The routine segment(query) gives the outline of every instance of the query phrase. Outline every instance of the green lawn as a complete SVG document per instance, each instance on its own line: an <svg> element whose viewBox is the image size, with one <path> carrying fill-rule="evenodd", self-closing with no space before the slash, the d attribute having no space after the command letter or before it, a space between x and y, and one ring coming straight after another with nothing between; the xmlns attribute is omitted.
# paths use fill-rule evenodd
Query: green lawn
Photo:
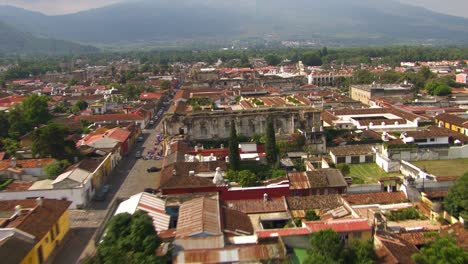
<svg viewBox="0 0 468 264"><path fill-rule="evenodd" d="M427 172L436 176L454 176L458 177L462 176L466 172L468 172L468 159L455 159L451 160L445 160L423 161L415 161L410 163L415 165L421 169L428 171Z"/></svg>
<svg viewBox="0 0 468 264"><path fill-rule="evenodd" d="M377 180L382 177L396 176L402 174L396 173L387 173L376 164L374 163L366 163L362 164L349 164L350 169L350 173L345 176L351 176L353 179L353 184L375 183L379 181Z"/></svg>
<svg viewBox="0 0 468 264"><path fill-rule="evenodd" d="M294 255L292 256L291 263L295 264L299 264L304 263L305 260L307 256L307 251L306 249L294 248L293 251L294 251Z"/></svg>

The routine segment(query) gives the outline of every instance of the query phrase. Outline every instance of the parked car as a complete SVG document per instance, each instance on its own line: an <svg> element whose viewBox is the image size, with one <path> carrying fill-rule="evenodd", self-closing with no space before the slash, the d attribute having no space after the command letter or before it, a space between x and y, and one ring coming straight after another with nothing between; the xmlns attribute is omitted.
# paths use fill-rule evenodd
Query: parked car
<svg viewBox="0 0 468 264"><path fill-rule="evenodd" d="M143 137L142 136L138 136L140 137L137 137L137 142L142 142L143 141Z"/></svg>
<svg viewBox="0 0 468 264"><path fill-rule="evenodd" d="M351 185L353 181L353 178L348 176L349 177L344 177L344 179L348 185Z"/></svg>
<svg viewBox="0 0 468 264"><path fill-rule="evenodd" d="M145 192L152 194L155 194L159 192L159 191L158 189L150 188L145 188L144 191Z"/></svg>
<svg viewBox="0 0 468 264"><path fill-rule="evenodd" d="M103 201L105 200L108 193L110 189L110 185L105 185L95 194L94 199L96 201Z"/></svg>
<svg viewBox="0 0 468 264"><path fill-rule="evenodd" d="M150 120L149 125L152 125L150 126L154 125L154 121L152 120Z"/></svg>
<svg viewBox="0 0 468 264"><path fill-rule="evenodd" d="M137 151L135 154L135 158L138 159L142 157L142 155L141 151Z"/></svg>
<svg viewBox="0 0 468 264"><path fill-rule="evenodd" d="M160 168L156 167L149 167L148 169L147 167L147 172L157 172L161 170Z"/></svg>

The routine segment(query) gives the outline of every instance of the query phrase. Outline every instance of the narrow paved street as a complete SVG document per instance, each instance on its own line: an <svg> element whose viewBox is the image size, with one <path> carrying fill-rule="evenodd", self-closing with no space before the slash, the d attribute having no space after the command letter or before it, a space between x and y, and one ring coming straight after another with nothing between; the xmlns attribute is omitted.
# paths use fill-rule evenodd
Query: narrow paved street
<svg viewBox="0 0 468 264"><path fill-rule="evenodd" d="M63 247L58 253L53 262L58 264L65 263L79 263L88 256L94 253L95 247L93 237L105 218L111 205L115 199L122 198L127 198L137 193L142 192L146 187L155 188L159 186L160 172L155 172L147 173L147 168L154 166L160 168L163 160L150 160L136 159L134 154L138 151L145 154L150 150L154 148L157 134L162 132L162 124L160 121L156 126L143 131L143 135L144 139L142 143L138 143L131 151L128 156L124 158L114 170L112 176L108 184L110 184L110 190L105 201L96 202L92 202L89 209L83 210L70 210L70 223L71 229L68 238L63 242Z"/></svg>

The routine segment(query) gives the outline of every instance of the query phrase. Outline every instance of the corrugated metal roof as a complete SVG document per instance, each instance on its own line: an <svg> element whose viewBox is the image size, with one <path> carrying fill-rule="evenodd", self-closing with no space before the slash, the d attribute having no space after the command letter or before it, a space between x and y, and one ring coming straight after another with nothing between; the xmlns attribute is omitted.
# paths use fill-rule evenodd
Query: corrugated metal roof
<svg viewBox="0 0 468 264"><path fill-rule="evenodd" d="M153 224L157 232L169 229L170 220L170 216L166 214L165 209L165 201L155 196L148 193L143 192L132 196L127 200L122 202L116 210L115 215L122 213L128 213L133 214L137 210L141 210L147 212L149 216L153 219Z"/></svg>
<svg viewBox="0 0 468 264"><path fill-rule="evenodd" d="M368 222L364 219L347 219L345 220L341 220L325 222L319 221L308 222L304 222L307 228L312 232L316 232L327 229L331 229L339 233L358 231L371 231L371 227Z"/></svg>
<svg viewBox="0 0 468 264"><path fill-rule="evenodd" d="M203 197L202 197L200 198L196 198L184 203L180 207L176 233L176 237L180 238L193 236L198 234L215 235L221 234L220 214L219 201Z"/></svg>
<svg viewBox="0 0 468 264"><path fill-rule="evenodd" d="M173 263L220 263L243 262L259 262L269 260L273 260L284 259L285 256L284 251L279 244L264 244L262 245L251 245L231 247L222 249L202 250L197 250L181 251L178 255L173 258Z"/></svg>
<svg viewBox="0 0 468 264"><path fill-rule="evenodd" d="M224 239L224 235L218 235L216 236L191 237L175 239L173 243L174 245L179 247L184 250L188 250L209 249L222 248L225 246Z"/></svg>
<svg viewBox="0 0 468 264"><path fill-rule="evenodd" d="M311 231L307 228L284 228L282 229L281 229L260 230L256 232L258 238L267 238L271 237L288 236L307 235L311 233Z"/></svg>
<svg viewBox="0 0 468 264"><path fill-rule="evenodd" d="M288 177L290 181L290 189L310 189L311 187L308 177L302 172L297 172L293 173L290 173L289 172Z"/></svg>

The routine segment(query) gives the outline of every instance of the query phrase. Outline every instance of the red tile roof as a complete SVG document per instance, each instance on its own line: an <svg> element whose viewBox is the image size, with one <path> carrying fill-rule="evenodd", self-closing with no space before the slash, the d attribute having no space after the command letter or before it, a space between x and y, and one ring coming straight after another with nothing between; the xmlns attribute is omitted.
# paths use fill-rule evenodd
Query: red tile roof
<svg viewBox="0 0 468 264"><path fill-rule="evenodd" d="M9 97L0 98L0 107L9 108L14 106L15 104L20 103L27 97L23 96L7 96Z"/></svg>
<svg viewBox="0 0 468 264"><path fill-rule="evenodd" d="M227 208L222 208L221 212L222 214L222 218L223 228L225 231L236 232L240 232L246 234L252 234L254 230L250 219L247 214L244 213L239 211Z"/></svg>
<svg viewBox="0 0 468 264"><path fill-rule="evenodd" d="M105 114L101 115L81 116L76 116L74 117L74 121L86 120L91 121L129 121L127 120L138 121L142 120L145 118L141 115L136 113L131 113L127 114Z"/></svg>
<svg viewBox="0 0 468 264"><path fill-rule="evenodd" d="M118 140L120 142L125 142L130 137L131 133L127 130L119 128L113 128L115 129L111 129L104 133L104 135L110 138Z"/></svg>
<svg viewBox="0 0 468 264"><path fill-rule="evenodd" d="M164 93L156 92L144 92L140 94L139 99L143 101L144 100L158 100L162 97Z"/></svg>
<svg viewBox="0 0 468 264"><path fill-rule="evenodd" d="M287 210L287 205L284 197L280 198L271 198L267 200L269 201L264 201L264 199L260 199L238 200L225 202L225 206L228 208L237 210L243 212L247 214L256 213L283 212Z"/></svg>
<svg viewBox="0 0 468 264"><path fill-rule="evenodd" d="M14 212L16 206L19 205L24 209L29 209L27 210L23 210L20 216L15 218L13 221L9 222L6 227L17 228L30 234L35 236L38 239L42 239L47 232L56 224L58 220L67 210L71 203L70 201L50 199L43 199L41 206L37 205L37 201L34 199L27 199L23 200L12 200L0 201L0 211L7 212Z"/></svg>
<svg viewBox="0 0 468 264"><path fill-rule="evenodd" d="M46 165L55 161L55 159L47 158L43 158L45 159L20 159L16 161L16 167L24 169L29 168L42 168ZM11 165L11 159L6 160L0 161L0 170L8 169Z"/></svg>
<svg viewBox="0 0 468 264"><path fill-rule="evenodd" d="M258 238L283 237L286 236L294 236L307 235L311 233L311 231L307 228L284 228L282 229L273 229L256 231Z"/></svg>
<svg viewBox="0 0 468 264"><path fill-rule="evenodd" d="M365 231L371 231L371 227L368 222L364 219L348 219L344 220L339 220L326 222L318 221L303 222L306 226L311 232L316 232L321 231L327 229L331 229L338 233L350 232Z"/></svg>
<svg viewBox="0 0 468 264"><path fill-rule="evenodd" d="M5 188L4 187L3 191L22 191L27 190L32 186L34 182L30 181L20 181L16 180L11 183Z"/></svg>
<svg viewBox="0 0 468 264"><path fill-rule="evenodd" d="M407 196L402 192L379 192L375 193L352 194L343 195L343 198L351 204L353 205L376 204L385 204L402 203L407 201Z"/></svg>

